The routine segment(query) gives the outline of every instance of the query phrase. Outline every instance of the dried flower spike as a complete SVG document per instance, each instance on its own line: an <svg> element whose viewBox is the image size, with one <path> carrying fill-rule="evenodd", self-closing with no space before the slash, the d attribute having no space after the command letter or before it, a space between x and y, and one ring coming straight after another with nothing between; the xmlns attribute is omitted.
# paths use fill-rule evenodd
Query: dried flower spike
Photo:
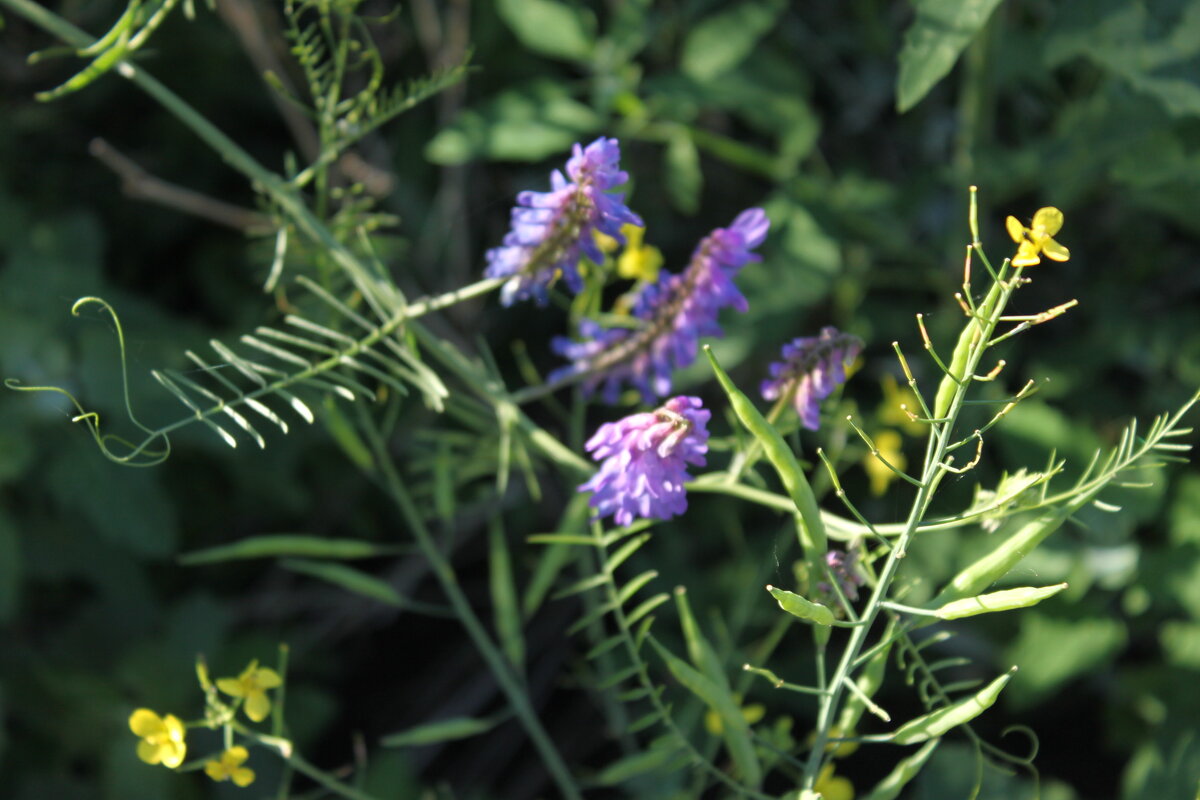
<svg viewBox="0 0 1200 800"><path fill-rule="evenodd" d="M712 414L703 408L700 398L680 396L672 398L655 411L630 415L616 422L603 424L585 446L595 459L603 461L597 473L578 489L595 493L589 502L599 517L612 516L617 525L629 525L636 517L666 519L684 512L688 506L684 484L692 479L687 470L689 465L704 466L708 434L706 425Z"/></svg>
<svg viewBox="0 0 1200 800"><path fill-rule="evenodd" d="M789 396L804 427L815 431L819 426L819 403L846 380L845 366L856 359L862 348L861 340L852 335L842 333L832 326L824 327L819 336L798 338L783 346L781 354L784 360L770 364L768 377L761 385L762 396L769 401Z"/></svg>
<svg viewBox="0 0 1200 800"><path fill-rule="evenodd" d="M619 228L626 223L642 226L641 219L623 204L623 194L608 191L628 181L628 174L619 169L620 148L616 139L599 138L584 148L577 143L566 166L566 176L556 169L551 175L551 192L521 192L512 213L511 228L502 245L487 252L486 277L507 279L501 291L501 301L506 307L517 301L531 298L540 304L546 303L548 287L561 278L571 292L578 292L584 284L577 267L582 254L599 264L604 258L594 236L598 232L623 243Z"/></svg>

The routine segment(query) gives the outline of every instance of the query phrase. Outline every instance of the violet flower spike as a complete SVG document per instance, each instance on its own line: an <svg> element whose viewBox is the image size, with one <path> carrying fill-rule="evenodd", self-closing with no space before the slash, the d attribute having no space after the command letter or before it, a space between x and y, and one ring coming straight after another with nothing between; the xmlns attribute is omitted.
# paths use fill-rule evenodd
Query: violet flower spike
<svg viewBox="0 0 1200 800"><path fill-rule="evenodd" d="M687 510L687 501L684 486L691 478L687 471L689 465L703 466L706 462L708 432L706 426L711 414L697 397L680 396L669 399L655 411L630 415L616 422L602 424L585 446L594 458L603 462L595 475L577 490L594 492L589 502L599 518L612 516L617 525L627 526L637 518L668 519Z"/></svg>
<svg viewBox="0 0 1200 800"><path fill-rule="evenodd" d="M862 342L858 337L842 333L830 325L822 329L819 336L797 338L782 347L782 361L772 363L769 367L769 378L761 383L761 392L764 399L771 401L790 396L793 405L804 427L816 431L819 427L819 404L846 380L845 366L853 362L862 350Z"/></svg>
<svg viewBox="0 0 1200 800"><path fill-rule="evenodd" d="M583 281L578 270L579 259L585 255L597 264L603 261L603 255L595 243L594 232L599 231L623 243L619 228L626 223L642 226L642 219L623 204L624 195L608 191L628 181L628 174L619 169L620 148L617 140L600 137L585 148L576 143L566 166L566 176L556 169L551 175L551 192L524 191L517 195L517 206L513 209L511 228L502 245L487 252L485 275L491 278L508 278L501 290L501 303L507 307L518 301L532 298L540 305L546 304L548 287L561 277L568 289L576 293L582 289Z"/></svg>
<svg viewBox="0 0 1200 800"><path fill-rule="evenodd" d="M728 306L746 312L748 303L733 280L744 265L761 259L753 250L763 243L770 224L763 209L753 208L741 213L728 228L717 228L698 245L687 268L679 275L663 270L657 282L640 290L630 314L639 323L637 327L606 328L591 319L580 324L581 342L558 336L552 343L553 349L573 362L550 374L551 382L575 375L586 375L582 388L589 394L602 386L605 401L615 403L625 382L638 389L647 403L671 393L671 372L690 365L697 356L701 336L721 337L723 332L718 322L719 311Z"/></svg>
<svg viewBox="0 0 1200 800"><path fill-rule="evenodd" d="M858 589L865 581L855 568L857 560L854 553L835 550L831 550L826 553L825 560L830 572L847 600L852 602L857 601L859 596ZM817 590L829 598L836 598L832 585L822 581L817 584Z"/></svg>

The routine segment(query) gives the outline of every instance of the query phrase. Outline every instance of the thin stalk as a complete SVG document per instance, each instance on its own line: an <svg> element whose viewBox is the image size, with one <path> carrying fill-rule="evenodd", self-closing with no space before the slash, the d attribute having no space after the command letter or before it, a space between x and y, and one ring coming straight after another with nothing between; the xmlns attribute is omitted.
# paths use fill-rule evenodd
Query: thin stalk
<svg viewBox="0 0 1200 800"><path fill-rule="evenodd" d="M812 790L825 756L825 749L845 685L887 596L891 584L945 471L943 463L955 423L961 411L970 380L965 378L956 388L945 423L936 424L931 430L919 487L903 530L888 556L877 583L861 615L861 625L853 630L830 682L828 693L821 698L816 728L817 736L805 767L802 788ZM1009 283L1005 284L993 316L984 322L980 343L970 355L965 373L969 377L976 370L1000 316L1012 293L1019 284L1019 268Z"/></svg>
<svg viewBox="0 0 1200 800"><path fill-rule="evenodd" d="M239 734L262 746L277 752L287 765L334 793L351 800L380 800L374 795L368 794L336 779L327 772L315 766L295 752L293 742L289 739L262 734L235 721L232 726Z"/></svg>
<svg viewBox="0 0 1200 800"><path fill-rule="evenodd" d="M361 428L368 439L388 492L402 514L460 621L499 684L518 719L522 724L563 796L571 800L581 800L582 796L562 758L538 718L519 679L513 672L508 661L493 642L475 613L458 582L453 566L438 548L419 511L403 483L386 446L369 414L360 408Z"/></svg>

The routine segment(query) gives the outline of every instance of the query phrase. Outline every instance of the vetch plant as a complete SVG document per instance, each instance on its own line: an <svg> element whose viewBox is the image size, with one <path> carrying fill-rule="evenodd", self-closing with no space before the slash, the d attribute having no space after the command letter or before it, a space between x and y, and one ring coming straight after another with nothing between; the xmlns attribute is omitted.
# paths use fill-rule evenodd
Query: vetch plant
<svg viewBox="0 0 1200 800"><path fill-rule="evenodd" d="M1041 469L1028 465L954 512L948 484L973 477L1008 414L1037 390L1034 380L1003 392L1005 361L991 359L1004 343L1066 313L1075 299L1034 314L1010 313L1015 293L1070 252L1057 241L1064 215L1050 206L1005 226L1018 251L994 264L983 249L975 188L971 188L957 339L936 343L923 318L889 349L908 385L899 423L924 435L923 456L909 460L893 436L871 435L840 395L856 360L880 358L859 335L830 326L793 338L754 383L771 407L764 413L710 346L754 301L737 282L769 256L770 204L753 205L701 239L681 266L645 241L643 221L615 190L629 181L616 137L577 143L547 192L520 192L507 236L483 256L483 281L409 299L379 233L395 220L340 184L339 159L367 133L465 75L465 64L392 91L383 90L382 62L356 2L290 1L284 13L308 96L287 101L302 106L320 145L314 158L272 172L130 57L177 3L131 4L109 33L94 39L31 0L0 0L0 5L67 42L89 66L46 98L60 97L112 72L146 92L252 185L273 231L263 324L150 374L184 408L182 418L155 426L139 421L127 378L125 334L114 305L94 295L76 301L72 313L100 310L116 331L125 408L141 439L122 436L66 389L7 381L9 389L65 395L104 456L120 465L153 466L168 461L175 432L198 423L227 445L257 444L320 420L365 482L379 491L440 594L438 603L415 601L347 560L394 557L395 545L304 534L253 537L184 556L185 566L275 557L283 568L386 605L457 623L488 670L501 696L495 714L435 719L377 740L382 747L411 747L483 736L511 717L520 726L559 796L573 799L621 785L633 796L661 785L676 795L842 800L855 792L851 754L872 749L893 768L865 797L897 798L948 736L969 741L978 762L1034 771L1033 759L1002 748L974 725L999 699L1021 665L930 657L956 630L940 623L1029 608L1058 596L1067 584L1010 587L1015 567L1084 507L1113 510L1102 494L1186 453L1182 420L1200 394L1139 433L1135 422L1065 486L1066 461L1053 454ZM205 713L191 722L138 707L127 720L141 761L245 787L257 780L256 752L269 751L288 765L276 795L290 797L296 772L335 796L367 800L356 779L308 763L285 733L286 647L274 669L252 661L240 674L211 681L203 660L196 665ZM734 625L694 611L685 584L662 591L660 575L675 568L649 554L664 521L740 535L743 519L781 518L791 541L750 540L752 576L773 575L772 581L730 580ZM564 754L566 738L541 711L526 634L531 618L553 603L574 617L554 636L578 643L570 668L612 733L610 761ZM569 305L576 324L519 367L519 388L483 342L474 349L423 318L496 291L508 315L556 313L551 298ZM941 531L979 527L983 554L936 588L901 574L907 558ZM456 565L455 525L479 523L467 502L486 509L487 602L472 596ZM899 520L871 519L844 487L845 468L867 458L874 490L908 506ZM506 511L555 504L556 529L508 541ZM901 683L912 686L922 710L910 719L893 718L880 695ZM703 350L714 382L670 397ZM568 360L543 381L533 360L555 355ZM199 758L184 760L199 749L191 728L220 738ZM700 519L689 508L689 492L720 512ZM594 434L586 436L592 394L602 398ZM431 431L405 431L409 414L433 421ZM616 279L639 282L608 308ZM704 587L708 576L678 570L688 584ZM919 339L927 364L909 361ZM411 443L436 443L430 458ZM631 414L610 406L641 401Z"/></svg>

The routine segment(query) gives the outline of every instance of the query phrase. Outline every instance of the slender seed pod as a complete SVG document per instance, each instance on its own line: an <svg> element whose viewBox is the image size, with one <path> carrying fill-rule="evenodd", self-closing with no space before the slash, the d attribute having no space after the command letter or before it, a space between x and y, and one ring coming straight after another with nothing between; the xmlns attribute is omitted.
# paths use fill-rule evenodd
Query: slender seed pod
<svg viewBox="0 0 1200 800"><path fill-rule="evenodd" d="M966 369L972 350L982 336L983 326L981 319L989 319L994 312L1001 295L1001 285L997 282L991 288L983 301L977 309L977 316L971 318L959 337L948 366L949 374L943 377L936 394L933 412L935 420L944 418L947 414L956 391L966 374Z"/></svg>
<svg viewBox="0 0 1200 800"><path fill-rule="evenodd" d="M872 656L863 668L856 680L857 688L868 698L872 698L883 682L891 649L891 642ZM847 694L843 709L836 727L845 737L853 733L865 709L865 704L858 694L852 692Z"/></svg>
<svg viewBox="0 0 1200 800"><path fill-rule="evenodd" d="M834 620L833 612L824 605L810 601L797 594L768 585L766 589L777 601L780 607L785 611L801 619L823 626L830 626Z"/></svg>
<svg viewBox="0 0 1200 800"><path fill-rule="evenodd" d="M931 606L940 607L951 602L973 597L979 594L1005 575L1024 557L1061 526L1075 509L1074 502L1071 506L1048 510L1024 525L996 547L993 551L959 572L951 581L931 602Z"/></svg>
<svg viewBox="0 0 1200 800"><path fill-rule="evenodd" d="M908 783L918 774L939 744L941 739L931 739L916 753L900 761L888 776L882 779L863 800L894 800Z"/></svg>
<svg viewBox="0 0 1200 800"><path fill-rule="evenodd" d="M1057 594L1067 588L1066 582L1046 587L1021 587L952 601L938 608L935 613L938 618L945 620L952 620L981 614L1029 607Z"/></svg>
<svg viewBox="0 0 1200 800"><path fill-rule="evenodd" d="M707 344L704 349L719 382L727 394L732 408L741 422L758 440L764 452L778 473L799 514L798 533L813 575L820 575L827 547L827 536L815 496L792 451L778 431L768 422L749 399L736 387L717 361Z"/></svg>
<svg viewBox="0 0 1200 800"><path fill-rule="evenodd" d="M953 728L971 721L993 704L1016 670L1016 666L1013 669L996 679L972 696L961 699L949 705L905 723L888 737L888 741L903 745L916 744L939 737Z"/></svg>

